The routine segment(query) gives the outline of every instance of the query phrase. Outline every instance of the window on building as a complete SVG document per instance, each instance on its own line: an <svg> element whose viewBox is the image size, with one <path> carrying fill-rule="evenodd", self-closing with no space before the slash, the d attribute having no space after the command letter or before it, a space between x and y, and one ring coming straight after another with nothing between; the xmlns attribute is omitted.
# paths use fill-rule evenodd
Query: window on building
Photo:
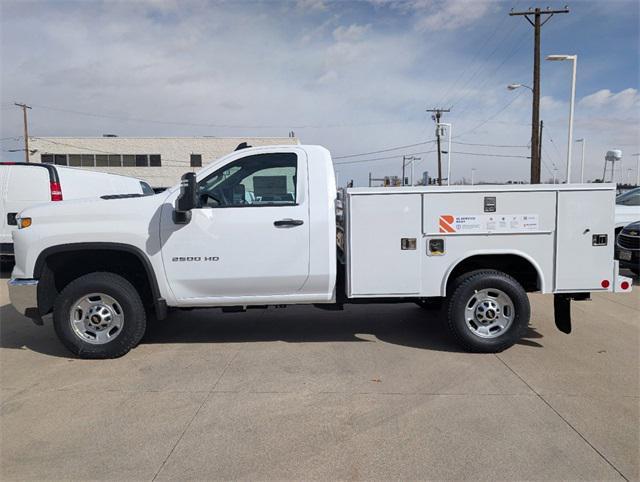
<svg viewBox="0 0 640 482"><path fill-rule="evenodd" d="M201 167L202 165L202 155L200 154L191 154L190 159L190 166L193 167Z"/></svg>
<svg viewBox="0 0 640 482"><path fill-rule="evenodd" d="M68 160L69 166L81 166L81 155L79 154L71 154L69 155L68 156Z"/></svg>
<svg viewBox="0 0 640 482"><path fill-rule="evenodd" d="M104 167L109 165L108 160L108 155L102 154L97 154L95 157L95 165L98 167Z"/></svg>
<svg viewBox="0 0 640 482"><path fill-rule="evenodd" d="M135 163L136 167L144 167L148 166L148 156L146 155L135 155Z"/></svg>
<svg viewBox="0 0 640 482"><path fill-rule="evenodd" d="M91 167L95 166L95 156L92 154L82 154L81 157L81 166L86 167Z"/></svg>
<svg viewBox="0 0 640 482"><path fill-rule="evenodd" d="M151 154L153 155L149 155L149 166L154 167L161 167L161 156L158 154Z"/></svg>
<svg viewBox="0 0 640 482"><path fill-rule="evenodd" d="M162 167L161 154L86 154L40 154L41 163L63 165L67 165L77 167L122 167ZM201 166L201 159L199 164L194 164L194 155L192 155L191 166ZM202 157L198 154L198 158Z"/></svg>
<svg viewBox="0 0 640 482"><path fill-rule="evenodd" d="M55 154L54 156L55 164L58 165L67 165L67 155L65 154Z"/></svg>
<svg viewBox="0 0 640 482"><path fill-rule="evenodd" d="M123 165L122 157L125 157L118 154L112 154L108 155L108 164L110 167L115 166L119 167Z"/></svg>

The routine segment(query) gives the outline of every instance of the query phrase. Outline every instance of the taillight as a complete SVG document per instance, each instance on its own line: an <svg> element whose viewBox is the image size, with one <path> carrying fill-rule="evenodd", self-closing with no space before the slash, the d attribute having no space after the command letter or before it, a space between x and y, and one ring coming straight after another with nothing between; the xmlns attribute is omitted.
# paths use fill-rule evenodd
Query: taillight
<svg viewBox="0 0 640 482"><path fill-rule="evenodd" d="M51 201L62 201L63 197L61 187L59 182L51 181L50 183Z"/></svg>

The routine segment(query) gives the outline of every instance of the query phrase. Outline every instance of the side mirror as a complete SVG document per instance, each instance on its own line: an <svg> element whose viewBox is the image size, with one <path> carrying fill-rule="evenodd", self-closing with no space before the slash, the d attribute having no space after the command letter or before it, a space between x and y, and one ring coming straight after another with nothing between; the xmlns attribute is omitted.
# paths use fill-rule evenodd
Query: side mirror
<svg viewBox="0 0 640 482"><path fill-rule="evenodd" d="M189 224L191 217L191 210L198 206L197 188L196 177L195 173L190 172L184 174L181 179L180 193L176 200L173 218L176 224Z"/></svg>

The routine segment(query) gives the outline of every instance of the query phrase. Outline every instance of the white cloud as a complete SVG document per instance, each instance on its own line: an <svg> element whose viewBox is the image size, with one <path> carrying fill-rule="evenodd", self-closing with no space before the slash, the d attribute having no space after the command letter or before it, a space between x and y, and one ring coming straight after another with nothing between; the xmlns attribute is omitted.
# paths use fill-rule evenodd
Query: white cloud
<svg viewBox="0 0 640 482"><path fill-rule="evenodd" d="M333 32L333 36L337 41L342 42L354 42L362 40L366 33L370 30L371 26L370 24L364 25L352 24L348 26L341 25L337 27Z"/></svg>
<svg viewBox="0 0 640 482"><path fill-rule="evenodd" d="M586 108L613 108L623 110L640 109L640 97L637 89L632 88L628 88L617 93L613 93L608 89L602 89L584 97L579 101L579 105Z"/></svg>
<svg viewBox="0 0 640 482"><path fill-rule="evenodd" d="M420 31L439 31L454 30L468 26L486 15L496 2L489 0L370 0L375 6L391 8L404 13L411 14L415 17L415 28Z"/></svg>

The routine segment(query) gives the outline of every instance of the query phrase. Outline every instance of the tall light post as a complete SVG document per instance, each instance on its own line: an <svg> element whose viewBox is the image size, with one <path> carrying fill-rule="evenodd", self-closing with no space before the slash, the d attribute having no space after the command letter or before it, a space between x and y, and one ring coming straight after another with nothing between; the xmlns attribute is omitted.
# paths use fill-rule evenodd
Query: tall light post
<svg viewBox="0 0 640 482"><path fill-rule="evenodd" d="M446 128L445 132L447 133L448 142L447 157L447 185L451 185L451 150L452 128L452 124L448 123L437 123L437 129Z"/></svg>
<svg viewBox="0 0 640 482"><path fill-rule="evenodd" d="M576 78L577 55L549 55L544 59L551 61L563 61L570 60L572 63L572 75L571 92L568 135L567 158L567 183L571 183L570 182L572 147L573 143L573 122L575 98Z"/></svg>
<svg viewBox="0 0 640 482"><path fill-rule="evenodd" d="M636 186L640 186L640 153L635 153L637 154L633 154L632 157L636 157L637 161L636 172Z"/></svg>
<svg viewBox="0 0 640 482"><path fill-rule="evenodd" d="M582 144L581 159L581 183L584 183L584 177L585 157L585 146L586 142L584 138L580 138L582 139L577 139L576 142L580 142Z"/></svg>

